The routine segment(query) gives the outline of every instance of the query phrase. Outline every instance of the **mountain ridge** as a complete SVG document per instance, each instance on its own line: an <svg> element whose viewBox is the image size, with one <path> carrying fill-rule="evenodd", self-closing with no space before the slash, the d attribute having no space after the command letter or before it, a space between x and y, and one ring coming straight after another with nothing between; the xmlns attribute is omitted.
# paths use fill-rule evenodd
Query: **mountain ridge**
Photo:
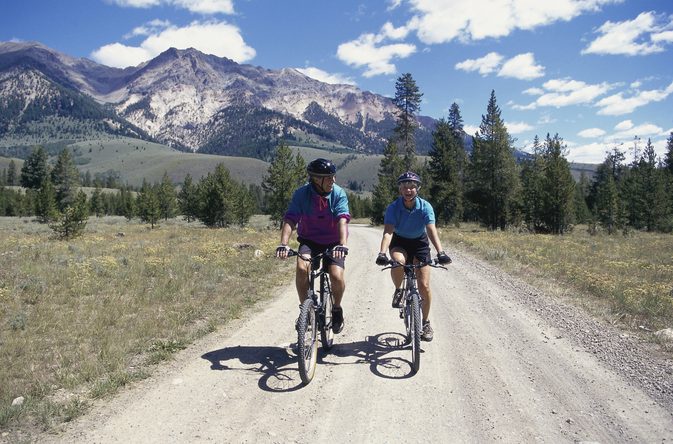
<svg viewBox="0 0 673 444"><path fill-rule="evenodd" d="M74 97L88 96L106 112L114 112L121 127L137 129L135 137L157 141L182 150L197 152L204 149L212 153L246 155L265 158L281 138L305 144L322 144L363 153L380 153L394 128L396 109L391 99L346 84L332 85L311 78L292 68L272 70L257 66L237 63L229 59L203 53L194 49L169 49L139 66L121 69L108 67L84 58L78 59L60 53L38 42L0 43L0 91L4 96L23 97L23 102L10 107L0 102L0 123L0 138L15 130L27 131L22 111L29 107L34 93L27 82L8 87L7 81L18 68L40 72L52 85L52 90L65 89ZM428 151L434 119L420 116L417 143L420 153ZM256 119L243 127L233 124L246 115ZM45 108L42 118L60 115L57 109Z"/></svg>

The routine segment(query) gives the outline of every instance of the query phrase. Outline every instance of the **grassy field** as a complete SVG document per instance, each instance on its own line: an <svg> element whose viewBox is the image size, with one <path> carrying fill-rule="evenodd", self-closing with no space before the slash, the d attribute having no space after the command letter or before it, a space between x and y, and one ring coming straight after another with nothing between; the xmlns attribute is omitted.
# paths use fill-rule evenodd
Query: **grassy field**
<svg viewBox="0 0 673 444"><path fill-rule="evenodd" d="M111 170L120 172L123 183L140 186L144 178L151 183L160 181L165 171L174 183L181 183L189 173L195 181L213 171L219 163L223 163L235 180L248 184L252 183L259 184L268 168L268 163L253 158L221 156L181 152L163 145L127 138L105 140L92 140L73 144L74 158L81 173L89 171L92 177L97 173L104 173Z"/></svg>
<svg viewBox="0 0 673 444"><path fill-rule="evenodd" d="M214 230L176 220L169 221L152 230L137 222L129 223L123 218L107 218L89 220L84 236L69 242L53 241L49 228L26 219L0 218L0 363L0 430L43 430L81 414L91 400L114 392L131 381L146 377L153 366L197 338L210 332L258 301L273 296L273 285L292 280L290 265L269 258L277 243L278 232L263 226ZM26 399L21 407L11 407L12 400L20 396ZM261 250L268 255L255 257L254 250Z"/></svg>
<svg viewBox="0 0 673 444"><path fill-rule="evenodd" d="M0 363L0 431L40 431L83 414L91 400L114 393L130 382L149 376L154 365L266 298L273 296L273 285L292 282L291 263L280 264L270 257L277 243L278 231L268 227L266 217L254 217L250 227L214 230L179 220L167 221L154 230L123 218L108 217L99 219L91 218L83 237L67 242L52 240L50 228L25 219L0 217ZM640 325L650 330L673 326L673 235L638 233L628 236L591 236L581 228L566 236L533 235L513 232L489 232L471 224L460 227L440 229L447 251L462 249L477 254L505 270L521 275L544 290L559 293L599 315L637 329ZM23 395L24 405L12 408L11 401ZM254 250L261 250L266 256L255 257Z"/></svg>
<svg viewBox="0 0 673 444"><path fill-rule="evenodd" d="M460 228L446 228L441 230L441 237L448 244L476 253L499 267L523 277L539 287L552 292L558 292L599 315L627 327L654 331L658 329L673 327L673 236L669 234L636 232L629 235L590 235L584 227L577 227L572 233L563 236L547 235L536 235L506 231L486 231L474 225L465 225Z"/></svg>

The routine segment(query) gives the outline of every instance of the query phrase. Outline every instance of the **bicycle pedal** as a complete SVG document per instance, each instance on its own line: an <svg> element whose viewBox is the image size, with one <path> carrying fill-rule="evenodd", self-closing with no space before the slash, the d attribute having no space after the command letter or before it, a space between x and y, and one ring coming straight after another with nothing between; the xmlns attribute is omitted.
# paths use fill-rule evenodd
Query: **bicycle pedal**
<svg viewBox="0 0 673 444"><path fill-rule="evenodd" d="M403 309L400 309L399 315L400 319L403 319L404 317L404 313Z"/></svg>

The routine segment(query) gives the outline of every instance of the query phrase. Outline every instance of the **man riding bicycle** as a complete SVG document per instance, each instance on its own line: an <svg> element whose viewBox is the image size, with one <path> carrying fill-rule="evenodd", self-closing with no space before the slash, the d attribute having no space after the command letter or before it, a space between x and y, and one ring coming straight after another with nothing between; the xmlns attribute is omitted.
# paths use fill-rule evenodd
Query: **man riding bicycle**
<svg viewBox="0 0 673 444"><path fill-rule="evenodd" d="M388 265L388 259L386 252L389 248L392 260L405 265L409 259L414 263L427 262L431 260L430 248L428 238L437 251L437 259L440 264L447 264L452 261L443 250L435 225L435 217L433 208L431 204L417 195L421 185L421 178L415 173L408 171L399 176L397 181L400 196L387 207L384 217L384 230L379 253L376 261L377 265ZM422 309L423 325L421 339L425 341L432 341L434 333L429 320L429 315L432 297L430 287L430 267L422 267L417 270L417 281L422 300ZM404 272L402 267L391 268L391 277L396 289L393 296L392 306L399 309L402 305Z"/></svg>
<svg viewBox="0 0 673 444"><path fill-rule="evenodd" d="M349 212L348 199L344 190L335 183L336 166L330 161L319 157L308 164L307 169L310 181L295 191L283 219L281 230L280 244L276 251L276 256L283 259L287 258L289 248L288 243L293 230L297 229L297 237L300 245L298 251L301 256L307 259L328 249L332 249L332 254L323 258L327 262L334 299L334 305L332 311L332 331L339 334L343 328L343 311L341 303L345 288L344 270L347 251L348 223L351 217ZM308 290L308 277L311 262L298 258L296 264L296 286L300 304L306 299Z"/></svg>

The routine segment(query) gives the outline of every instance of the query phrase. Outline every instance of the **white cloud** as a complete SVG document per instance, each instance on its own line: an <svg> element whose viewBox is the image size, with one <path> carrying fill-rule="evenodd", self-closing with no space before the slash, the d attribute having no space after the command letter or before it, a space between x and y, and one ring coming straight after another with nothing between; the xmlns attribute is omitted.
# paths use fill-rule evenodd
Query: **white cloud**
<svg viewBox="0 0 673 444"><path fill-rule="evenodd" d="M652 102L658 102L666 99L673 91L673 81L665 89L642 91L637 91L637 93L630 97L625 97L623 92L604 98L597 102L596 106L601 108L596 112L600 115L620 115L632 113L636 108L647 105Z"/></svg>
<svg viewBox="0 0 673 444"><path fill-rule="evenodd" d="M605 131L599 128L590 128L583 130L578 133L579 136L585 138L595 138L604 136L606 133Z"/></svg>
<svg viewBox="0 0 673 444"><path fill-rule="evenodd" d="M517 29L529 30L559 21L568 21L587 11L597 11L603 4L618 3L623 0L556 0L552 2L546 1L516 0L408 0L415 14L414 19L417 23L417 33L420 40L427 44L447 43L455 39L466 41L502 37Z"/></svg>
<svg viewBox="0 0 673 444"><path fill-rule="evenodd" d="M308 67L306 68L295 68L300 72L312 78L320 81L325 83L334 84L343 84L356 85L355 81L351 78L344 76L340 74L335 74L329 73L325 71L315 67Z"/></svg>
<svg viewBox="0 0 673 444"><path fill-rule="evenodd" d="M141 26L135 28L129 33L124 36L125 39L129 39L133 37L140 36L145 36L158 33L172 25L170 21L156 19L149 22Z"/></svg>
<svg viewBox="0 0 673 444"><path fill-rule="evenodd" d="M663 31L658 33L654 33L650 36L652 41L658 43L658 42L673 43L673 31Z"/></svg>
<svg viewBox="0 0 673 444"><path fill-rule="evenodd" d="M386 22L382 27L380 33L380 39L389 38L395 40L400 40L406 38L409 33L412 29L408 26L404 26L396 28L390 22Z"/></svg>
<svg viewBox="0 0 673 444"><path fill-rule="evenodd" d="M485 56L477 59L468 59L458 63L455 66L456 69L466 71L466 72L477 71L483 76L484 76L495 71L501 63L503 59L503 56L495 52L491 52Z"/></svg>
<svg viewBox="0 0 673 444"><path fill-rule="evenodd" d="M190 12L204 14L234 14L233 0L111 0L120 7L149 8L162 5L168 5L189 10Z"/></svg>
<svg viewBox="0 0 673 444"><path fill-rule="evenodd" d="M104 46L92 52L91 57L96 61L104 65L120 68L138 65L145 61L149 60L158 54L153 54L144 48L140 47L132 47L124 45L120 43L112 43Z"/></svg>
<svg viewBox="0 0 673 444"><path fill-rule="evenodd" d="M466 134L471 135L477 134L476 133L478 130L479 132L479 126L469 125L464 125L463 128Z"/></svg>
<svg viewBox="0 0 673 444"><path fill-rule="evenodd" d="M572 162L597 164L603 162L606 152L610 150L614 145L610 145L602 142L595 142L588 144L581 144L567 143L568 149L566 159Z"/></svg>
<svg viewBox="0 0 673 444"><path fill-rule="evenodd" d="M524 53L513 57L503 63L504 56L496 52L491 52L480 58L474 59L467 59L455 65L455 69L470 72L476 71L485 76L498 70L498 76L503 77L510 77L525 80L531 80L540 77L544 75L544 67L535 64L533 53Z"/></svg>
<svg viewBox="0 0 673 444"><path fill-rule="evenodd" d="M389 4L387 8L388 11L394 10L400 6L402 2L402 0L389 0L388 2Z"/></svg>
<svg viewBox="0 0 673 444"><path fill-rule="evenodd" d="M668 42L669 33L660 33L661 29L656 24L657 19L654 12L643 12L634 19L615 23L608 21L598 28L597 32L601 34L598 38L590 43L588 47L583 50L582 54L641 55L645 55L664 51L664 47L658 43ZM655 33L652 38L648 39L649 33Z"/></svg>
<svg viewBox="0 0 673 444"><path fill-rule="evenodd" d="M626 130L633 128L634 124L631 120L625 120L621 122L620 122L615 126L615 130L621 131Z"/></svg>
<svg viewBox="0 0 673 444"><path fill-rule="evenodd" d="M627 151L633 144L636 137L641 140L641 148L649 138L654 146L658 156L663 156L666 149L666 139L671 130L666 131L657 125L649 123L643 123L635 126L632 121L626 120L616 125L615 130L618 130L611 134L604 134L600 140L589 144L576 144L572 142L567 143L570 149L567 157L570 161L590 163L600 163L604 161L607 152L618 146L622 151ZM582 132L579 135L583 137Z"/></svg>
<svg viewBox="0 0 673 444"><path fill-rule="evenodd" d="M530 110L539 107L547 106L559 108L566 106L590 103L613 87L609 84L604 82L600 84L588 84L584 82L566 78L564 79L551 79L543 84L544 92L533 102L527 105L515 105L511 108L519 110ZM533 91L539 92L537 89Z"/></svg>
<svg viewBox="0 0 673 444"><path fill-rule="evenodd" d="M530 80L544 76L544 67L540 65L536 65L535 62L533 53L528 53L520 54L510 59L504 63L498 74L499 77L510 77L522 80Z"/></svg>
<svg viewBox="0 0 673 444"><path fill-rule="evenodd" d="M225 22L194 22L189 25L181 28L172 26L150 35L137 47L114 43L106 45L92 52L91 57L97 62L114 67L136 66L153 58L170 47L181 49L194 48L205 53L229 58L239 63L243 63L252 59L256 54L255 50L247 45L243 39L238 28Z"/></svg>
<svg viewBox="0 0 673 444"><path fill-rule="evenodd" d="M625 141L634 139L634 137L639 137L644 140L650 137L659 137L665 135L665 133L663 129L657 125L647 123L634 126L615 133L610 136L610 139L615 140L621 140Z"/></svg>
<svg viewBox="0 0 673 444"><path fill-rule="evenodd" d="M519 134L528 131L532 130L534 127L524 122L504 122L509 134Z"/></svg>
<svg viewBox="0 0 673 444"><path fill-rule="evenodd" d="M536 88L534 86L533 88L529 88L523 91L524 94L531 95L540 95L544 94L544 90L540 88Z"/></svg>
<svg viewBox="0 0 673 444"><path fill-rule="evenodd" d="M388 36L389 29L384 26L382 34L377 35L373 34L363 34L358 39L345 43L339 45L337 51L337 58L351 66L358 67L366 67L364 74L365 77L371 77L384 74L393 74L397 72L396 67L391 61L397 58L404 58L408 57L416 51L415 45L402 43L394 44L381 44Z"/></svg>

